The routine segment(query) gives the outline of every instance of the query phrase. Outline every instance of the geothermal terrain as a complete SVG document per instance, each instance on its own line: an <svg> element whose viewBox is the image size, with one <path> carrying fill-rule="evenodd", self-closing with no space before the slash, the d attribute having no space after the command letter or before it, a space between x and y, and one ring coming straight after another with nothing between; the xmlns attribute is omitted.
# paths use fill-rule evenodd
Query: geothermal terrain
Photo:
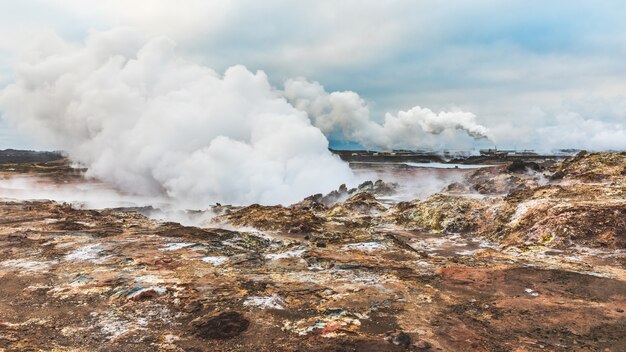
<svg viewBox="0 0 626 352"><path fill-rule="evenodd" d="M153 207L135 206L96 208L70 201L69 188L100 197L91 183L65 159L16 157L1 164L0 243L0 351L626 351L626 153L582 153L564 160L483 160L489 167L432 170L413 167L406 164L353 163L354 171L373 178L353 189L343 186L327 195L314 195L290 206L243 206L213 205L207 211L187 212L176 222ZM19 188L54 189L48 200L27 200L47 193L24 194Z"/></svg>

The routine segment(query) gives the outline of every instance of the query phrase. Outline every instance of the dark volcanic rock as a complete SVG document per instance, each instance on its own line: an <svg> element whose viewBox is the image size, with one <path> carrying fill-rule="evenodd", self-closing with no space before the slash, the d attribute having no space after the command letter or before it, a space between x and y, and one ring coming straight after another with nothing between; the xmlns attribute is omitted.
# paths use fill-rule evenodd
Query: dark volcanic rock
<svg viewBox="0 0 626 352"><path fill-rule="evenodd" d="M193 320L190 324L195 334L201 337L209 339L228 339L236 337L248 329L250 322L241 313L235 312L225 312L215 315L206 315Z"/></svg>
<svg viewBox="0 0 626 352"><path fill-rule="evenodd" d="M376 196L387 196L392 195L397 191L398 184L394 183L387 183L380 179L375 182L367 181L363 183L357 187L357 192L366 192L372 194Z"/></svg>
<svg viewBox="0 0 626 352"><path fill-rule="evenodd" d="M537 172L542 170L542 167L538 164L534 162L516 161L515 161L508 165L508 166L506 170L510 173L525 173L529 171L533 171Z"/></svg>
<svg viewBox="0 0 626 352"><path fill-rule="evenodd" d="M406 333L401 331L401 332L390 334L387 335L387 340L395 345L407 348L410 346L411 342L411 337L407 334Z"/></svg>
<svg viewBox="0 0 626 352"><path fill-rule="evenodd" d="M339 202L341 202L359 193L367 193L377 197L393 195L397 190L398 184L394 183L389 183L379 179L375 182L371 181L366 181L362 183L355 188L348 189L346 185L342 184L337 190L334 190L325 195L317 194L307 197L302 201L291 206L298 209L313 210L320 211L332 206Z"/></svg>

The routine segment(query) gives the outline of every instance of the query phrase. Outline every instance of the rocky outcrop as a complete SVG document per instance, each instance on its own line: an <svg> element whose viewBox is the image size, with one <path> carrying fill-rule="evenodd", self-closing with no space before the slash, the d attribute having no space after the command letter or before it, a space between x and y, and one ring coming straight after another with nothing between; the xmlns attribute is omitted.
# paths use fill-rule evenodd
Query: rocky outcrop
<svg viewBox="0 0 626 352"><path fill-rule="evenodd" d="M374 197L371 193L364 192L357 193L346 200L338 203L331 207L327 214L330 217L346 217L366 215L377 215L384 212L388 209Z"/></svg>
<svg viewBox="0 0 626 352"><path fill-rule="evenodd" d="M397 191L398 185L395 183L390 183L380 180L374 182L370 181L366 181L362 183L357 187L349 189L344 183L336 190L334 190L325 195L319 194L313 195L306 198L302 201L291 206L300 209L324 210L357 194L362 193L367 193L375 197L381 197L393 195Z"/></svg>
<svg viewBox="0 0 626 352"><path fill-rule="evenodd" d="M462 184L466 186L461 188L461 190L475 192L487 195L505 195L515 191L527 188L537 187L546 181L542 174L538 173L539 166L531 166L534 164L522 163L512 163L507 165L488 167L482 168L468 175Z"/></svg>
<svg viewBox="0 0 626 352"><path fill-rule="evenodd" d="M396 223L426 231L457 233L468 233L495 240L505 245L520 246L540 246L556 248L564 248L574 245L593 247L624 248L626 243L626 178L622 175L626 162L625 153L582 153L553 166L552 172L560 175L557 180L553 177L549 183L539 171L543 169L539 165L521 163L480 169L467 176L465 182L452 184L447 187L446 194L436 194L425 200L398 204L392 216ZM488 195L488 197L475 197L471 195L472 191Z"/></svg>
<svg viewBox="0 0 626 352"><path fill-rule="evenodd" d="M256 204L250 206L235 210L228 214L220 216L214 219L215 223L225 222L240 227L252 227L260 230L271 231L278 231L294 233L300 233L315 232L320 230L324 220L315 215L312 211L303 209L278 206L264 206Z"/></svg>
<svg viewBox="0 0 626 352"><path fill-rule="evenodd" d="M581 152L575 156L555 165L551 170L553 179L576 180L583 182L598 182L607 180L612 181L620 180L623 181L626 177L626 152L616 153L603 152L595 153Z"/></svg>
<svg viewBox="0 0 626 352"><path fill-rule="evenodd" d="M392 217L397 223L410 228L416 228L424 231L437 232L457 233L461 232L465 233L479 230L483 220L482 216L485 209L483 202L470 198L461 196L436 194L423 201L403 202L398 204Z"/></svg>

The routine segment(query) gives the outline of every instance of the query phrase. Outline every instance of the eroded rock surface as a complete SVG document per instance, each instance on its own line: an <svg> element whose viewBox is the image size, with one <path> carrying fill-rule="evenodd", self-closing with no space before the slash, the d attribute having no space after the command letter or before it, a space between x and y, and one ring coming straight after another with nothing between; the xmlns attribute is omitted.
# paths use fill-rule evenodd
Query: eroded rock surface
<svg viewBox="0 0 626 352"><path fill-rule="evenodd" d="M470 172L461 187L449 187L425 199L395 204L382 203L368 185L331 204L312 199L290 206L221 207L209 226L201 228L154 220L125 209L89 210L49 201L1 201L0 215L0 351L486 351L622 351L626 343L626 223L626 183L624 153L586 153L549 168L497 167Z"/></svg>

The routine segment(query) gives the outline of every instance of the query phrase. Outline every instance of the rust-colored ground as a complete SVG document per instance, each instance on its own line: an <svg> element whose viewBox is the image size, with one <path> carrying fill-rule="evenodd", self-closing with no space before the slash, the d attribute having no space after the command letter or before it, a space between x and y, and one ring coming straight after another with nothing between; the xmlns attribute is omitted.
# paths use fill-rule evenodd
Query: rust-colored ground
<svg viewBox="0 0 626 352"><path fill-rule="evenodd" d="M467 196L453 192L401 205L377 202L375 196L357 194L343 202L329 206L305 202L294 207L218 208L222 215L204 229L153 220L130 210L85 210L49 201L3 200L0 204L0 351L506 351L626 351L626 266L619 212L624 208L623 178L614 165L603 180L597 161L581 160L597 169L586 172L571 162L561 169L577 171L557 184L538 185L522 176L511 185L519 191L498 189L497 195ZM543 236L553 226L569 223L569 215L585 221ZM569 207L593 210L592 218L557 210ZM586 190L582 193L556 192L554 187ZM594 174L593 181L575 179L580 174ZM613 238L598 242L608 232ZM598 225L602 234L589 227ZM610 216L612 226L602 218Z"/></svg>

